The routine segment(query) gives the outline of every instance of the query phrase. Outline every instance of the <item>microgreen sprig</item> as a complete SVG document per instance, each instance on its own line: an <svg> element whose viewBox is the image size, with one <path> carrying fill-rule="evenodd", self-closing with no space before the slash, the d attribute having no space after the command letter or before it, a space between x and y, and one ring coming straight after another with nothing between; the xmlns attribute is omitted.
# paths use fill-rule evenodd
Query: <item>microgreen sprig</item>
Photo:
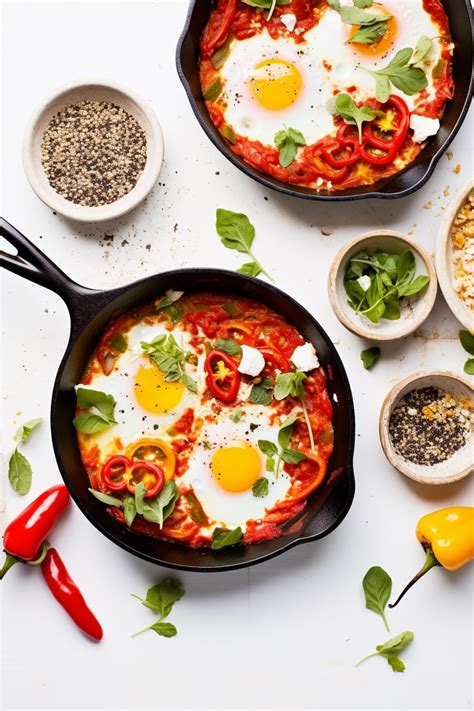
<svg viewBox="0 0 474 711"><path fill-rule="evenodd" d="M195 357L193 353L186 351L179 347L173 335L161 335L157 337L150 343L142 341L141 346L144 354L149 356L157 366L164 374L164 379L169 382L181 381L190 392L197 393L197 382L186 373L185 369L185 365L190 359Z"/></svg>
<svg viewBox="0 0 474 711"><path fill-rule="evenodd" d="M410 96L426 88L428 84L428 82L425 72L419 67L412 66L412 58L415 51L411 48L405 48L398 51L394 58L383 69L375 70L360 66L357 67L370 74L376 79L376 97L380 102L385 103L390 96L392 84L405 94Z"/></svg>
<svg viewBox="0 0 474 711"><path fill-rule="evenodd" d="M306 459L306 455L300 451L289 448L289 444L293 434L294 423L298 418L298 416L289 417L281 426L278 435L278 448L275 443L268 440L258 440L258 445L260 449L267 457L266 470L274 473L276 479L278 477L282 461L291 464L296 464Z"/></svg>
<svg viewBox="0 0 474 711"><path fill-rule="evenodd" d="M315 447L314 438L305 400L304 389L303 383L307 376L302 371L293 371L288 373L282 373L277 376L274 392L275 399L279 401L289 396L297 397L301 403L310 441L311 452L315 453Z"/></svg>
<svg viewBox="0 0 474 711"><path fill-rule="evenodd" d="M19 450L20 445L26 442L30 437L33 431L41 422L43 418L36 418L26 422L18 428L15 434L14 439L16 445L9 459L8 474L9 481L14 491L22 496L28 494L30 490L32 481L32 467L28 460Z"/></svg>
<svg viewBox="0 0 474 711"><path fill-rule="evenodd" d="M132 593L132 597L136 598L146 607L159 615L158 620L133 634L133 638L149 630L152 630L161 636L169 638L177 635L177 630L174 624L163 622L169 615L175 602L179 601L184 596L185 591L180 581L174 578L167 577L159 583L148 589L144 599L137 595Z"/></svg>
<svg viewBox="0 0 474 711"><path fill-rule="evenodd" d="M273 282L273 278L268 274L254 255L251 250L255 234L255 229L245 214L234 212L219 208L216 211L216 230L221 239L222 244L229 249L248 254L253 260L244 264L235 271L249 276L256 277L261 273L269 278Z"/></svg>

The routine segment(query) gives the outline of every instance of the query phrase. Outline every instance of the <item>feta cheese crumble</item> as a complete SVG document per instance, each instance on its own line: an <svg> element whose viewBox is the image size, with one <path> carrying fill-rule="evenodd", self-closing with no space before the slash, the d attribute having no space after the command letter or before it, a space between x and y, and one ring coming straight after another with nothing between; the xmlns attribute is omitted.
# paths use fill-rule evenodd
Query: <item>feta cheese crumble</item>
<svg viewBox="0 0 474 711"><path fill-rule="evenodd" d="M363 275L356 280L364 291L367 291L370 285L371 281L370 277L367 275Z"/></svg>
<svg viewBox="0 0 474 711"><path fill-rule="evenodd" d="M440 127L440 123L438 119L434 119L416 114L412 114L410 120L410 128L414 130L413 141L417 143L421 143L426 140L430 136L435 135L438 131Z"/></svg>
<svg viewBox="0 0 474 711"><path fill-rule="evenodd" d="M259 350L242 344L242 358L237 369L240 373L249 375L255 378L262 371L265 365L265 361L264 357Z"/></svg>
<svg viewBox="0 0 474 711"><path fill-rule="evenodd" d="M297 19L295 15L291 13L287 13L289 14L284 14L279 17L281 21L289 32L293 31L295 27Z"/></svg>
<svg viewBox="0 0 474 711"><path fill-rule="evenodd" d="M307 372L319 367L319 363L314 346L307 341L304 345L296 347L290 359L298 371Z"/></svg>

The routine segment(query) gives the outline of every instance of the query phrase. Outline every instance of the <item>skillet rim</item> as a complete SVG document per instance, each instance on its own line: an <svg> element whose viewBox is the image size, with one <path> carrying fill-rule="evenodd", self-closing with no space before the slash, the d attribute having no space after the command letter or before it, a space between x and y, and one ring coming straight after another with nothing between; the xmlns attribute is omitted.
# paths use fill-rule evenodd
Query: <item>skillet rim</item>
<svg viewBox="0 0 474 711"><path fill-rule="evenodd" d="M471 68L469 84L461 110L452 128L441 145L431 158L424 161L425 167L424 172L420 178L404 189L394 192L386 192L382 189L358 194L324 194L301 192L285 183L257 171L235 155L228 147L224 140L215 133L208 125L197 103L183 68L182 59L184 51L184 44L189 34L192 19L198 0L190 0L184 26L179 36L175 54L176 67L178 76L184 88L193 112L199 124L209 139L225 158L246 175L266 187L286 195L309 201L334 202L346 202L371 198L389 200L407 197L417 191L424 186L432 175L440 159L461 128L470 106L474 89L474 68L472 64L472 57L474 29L474 21L469 0L461 0L463 10L469 20L471 35ZM392 178L402 173L406 173L416 164L409 164L405 169L395 174ZM390 177L385 184L390 184ZM424 162L415 165L422 166Z"/></svg>
<svg viewBox="0 0 474 711"><path fill-rule="evenodd" d="M131 554L148 562L168 568L178 570L204 573L229 571L252 566L271 559L298 545L315 541L327 536L339 526L347 515L353 502L355 491L355 480L353 463L355 443L355 407L349 380L343 363L335 346L325 330L306 308L295 299L275 285L262 281L263 290L281 297L292 305L316 330L326 345L337 366L347 398L347 408L344 416L348 419L349 440L346 442L345 465L347 472L347 490L344 505L338 513L336 520L321 533L310 535L303 535L285 543L285 536L274 540L283 542L281 547L248 561L225 563L206 566L177 564L162 560L142 551L125 541L117 537L95 518L87 506L83 505L68 478L61 454L55 422L56 409L60 391L61 381L72 350L78 339L73 329L75 317L74 313L76 308L84 309L77 305L84 295L84 288L73 282L69 283L70 291L67 303L71 318L71 329L68 342L63 356L60 362L53 386L50 411L51 438L56 461L62 478L75 504L91 524L111 542ZM114 300L130 290L151 283L164 276L172 278L183 273L191 277L202 275L221 278L230 275L243 283L254 283L259 280L230 270L211 267L192 267L164 271L111 290L90 290L91 294L100 297L101 305L87 319L83 317L82 329L86 327L110 305ZM112 297L104 306L102 298ZM179 545L169 542L170 546ZM257 547L258 544L248 544Z"/></svg>

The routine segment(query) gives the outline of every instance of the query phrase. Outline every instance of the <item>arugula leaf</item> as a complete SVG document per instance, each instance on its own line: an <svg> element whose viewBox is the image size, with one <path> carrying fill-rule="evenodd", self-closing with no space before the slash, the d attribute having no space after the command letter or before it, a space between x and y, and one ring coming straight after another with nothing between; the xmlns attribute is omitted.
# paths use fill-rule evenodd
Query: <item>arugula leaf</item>
<svg viewBox="0 0 474 711"><path fill-rule="evenodd" d="M175 625L162 622L170 613L175 602L179 601L184 596L185 591L180 581L174 578L168 577L157 584L148 589L145 600L132 592L132 596L139 600L141 604L160 615L157 621L132 635L134 637L148 630L152 630L161 636L168 637L176 636L177 632Z"/></svg>
<svg viewBox="0 0 474 711"><path fill-rule="evenodd" d="M132 496L127 496L124 500L123 511L126 524L130 527L136 517L137 511L135 500Z"/></svg>
<svg viewBox="0 0 474 711"><path fill-rule="evenodd" d="M250 255L253 261L245 264L237 271L254 277L262 273L272 281L272 277L266 272L252 253L251 249L255 235L255 229L245 214L218 208L216 211L216 230L221 239L221 242L226 248Z"/></svg>
<svg viewBox="0 0 474 711"><path fill-rule="evenodd" d="M415 65L421 62L426 56L432 48L433 42L429 37L422 35L418 41L416 45L412 56L410 62L411 65Z"/></svg>
<svg viewBox="0 0 474 711"><path fill-rule="evenodd" d="M342 117L345 123L351 125L356 125L358 129L359 141L362 142L362 126L364 122L372 121L375 118L376 114L375 110L367 106L362 106L359 108L348 94L344 93L340 93L335 97L334 104L334 113Z"/></svg>
<svg viewBox="0 0 474 711"><path fill-rule="evenodd" d="M273 390L274 384L271 378L265 377L260 383L253 386L249 396L249 401L252 403L267 406L271 404L273 400Z"/></svg>
<svg viewBox="0 0 474 711"><path fill-rule="evenodd" d="M474 355L474 335L469 332L470 331L465 330L461 330L459 333L459 339L464 350L470 354L470 355Z"/></svg>
<svg viewBox="0 0 474 711"><path fill-rule="evenodd" d="M381 353L380 348L375 346L367 349L363 350L360 355L363 365L366 370L370 370L378 361L380 358Z"/></svg>
<svg viewBox="0 0 474 711"><path fill-rule="evenodd" d="M25 443L30 437L34 429L41 423L43 418L39 417L26 422L18 428L15 434L14 439L17 444Z"/></svg>
<svg viewBox="0 0 474 711"><path fill-rule="evenodd" d="M464 367L464 372L469 375L474 375L474 358L470 358L465 362Z"/></svg>
<svg viewBox="0 0 474 711"><path fill-rule="evenodd" d="M252 492L255 497L263 498L268 495L269 487L269 483L267 477L262 477L257 479L252 488Z"/></svg>
<svg viewBox="0 0 474 711"><path fill-rule="evenodd" d="M390 576L380 566L374 566L369 569L363 579L362 584L365 596L366 608L371 610L382 616L387 631L391 631L390 630L385 614L385 609L391 594L392 588L392 581Z"/></svg>
<svg viewBox="0 0 474 711"><path fill-rule="evenodd" d="M212 348L223 351L231 355L240 355L242 351L241 347L235 340L231 338L225 339L217 339L214 343Z"/></svg>
<svg viewBox="0 0 474 711"><path fill-rule="evenodd" d="M155 364L164 375L164 380L170 382L181 381L189 391L196 393L198 389L197 382L186 373L185 368L185 364L195 355L188 351L185 351L179 347L173 334L157 336L151 343L141 341L141 346L144 353L150 357Z"/></svg>
<svg viewBox="0 0 474 711"><path fill-rule="evenodd" d="M114 506L120 508L124 507L124 500L117 498L96 490L89 488L88 490L93 496L104 504Z"/></svg>
<svg viewBox="0 0 474 711"><path fill-rule="evenodd" d="M274 137L274 142L277 148L279 148L279 162L282 167L286 167L291 164L296 156L298 145L306 145L306 140L301 132L293 128L284 128L276 133Z"/></svg>
<svg viewBox="0 0 474 711"><path fill-rule="evenodd" d="M86 434L94 434L102 431L117 423L114 414L116 402L113 396L97 390L83 388L79 387L76 391L77 405L80 409L90 411L82 413L74 418L73 423L77 431Z"/></svg>
<svg viewBox="0 0 474 711"><path fill-rule="evenodd" d="M223 87L220 78L218 78L213 82L212 82L208 88L204 91L203 96L206 101L216 101L220 97Z"/></svg>
<svg viewBox="0 0 474 711"><path fill-rule="evenodd" d="M428 84L425 72L421 69L410 64L413 53L413 48L405 48L398 51L395 56L386 67L378 70L371 70L364 67L359 67L364 71L372 75L376 80L376 97L380 102L385 103L390 95L390 83L407 95L412 95L426 88Z"/></svg>
<svg viewBox="0 0 474 711"><path fill-rule="evenodd" d="M241 527L237 527L231 531L219 529L216 528L213 533L213 538L211 546L211 549L218 550L224 547L232 546L238 543L242 540L243 536Z"/></svg>
<svg viewBox="0 0 474 711"><path fill-rule="evenodd" d="M402 672L406 669L404 663L398 658L398 654L404 650L412 641L415 638L413 632L409 631L405 631L381 645L377 645L376 652L368 655L357 662L356 667L368 659L379 655L385 657L394 672Z"/></svg>
<svg viewBox="0 0 474 711"><path fill-rule="evenodd" d="M8 474L9 481L14 491L21 496L28 494L31 488L32 478L32 469L30 464L26 457L16 448L15 449L10 457L9 463Z"/></svg>
<svg viewBox="0 0 474 711"><path fill-rule="evenodd" d="M159 635L164 637L169 638L176 636L177 632L176 626L171 623L167 623L157 622L149 627L149 629L155 631Z"/></svg>
<svg viewBox="0 0 474 711"><path fill-rule="evenodd" d="M388 29L387 20L380 20L382 21L367 25L361 26L355 33L353 36L346 40L346 44L352 43L365 44L373 44L379 42L385 35Z"/></svg>
<svg viewBox="0 0 474 711"><path fill-rule="evenodd" d="M162 528L164 522L171 514L180 495L179 490L176 484L173 480L168 480L164 485L159 493L155 498L143 501L142 510L142 514L146 521L158 524Z"/></svg>

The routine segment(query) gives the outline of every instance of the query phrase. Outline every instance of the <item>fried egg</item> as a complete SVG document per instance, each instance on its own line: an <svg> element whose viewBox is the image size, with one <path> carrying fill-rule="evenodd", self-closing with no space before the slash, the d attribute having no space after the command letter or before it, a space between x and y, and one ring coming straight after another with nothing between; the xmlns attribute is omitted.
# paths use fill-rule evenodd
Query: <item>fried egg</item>
<svg viewBox="0 0 474 711"><path fill-rule="evenodd" d="M424 8L421 0L384 0L383 4L374 3L366 12L394 17L388 21L386 34L378 43L369 45L357 43L346 44L359 28L342 22L338 12L328 9L318 24L307 32L303 43L297 45L291 37L279 37L274 40L266 30L245 40L232 40L227 58L220 71L227 105L224 109L225 122L239 134L267 145L273 145L275 133L285 127L292 127L302 132L309 145L334 131L333 120L327 109L327 101L337 93L350 91L355 100L362 101L375 96L375 78L360 68L376 70L386 66L400 49L415 46L422 35L433 38L439 35L439 28ZM418 95L408 96L393 86L392 92L403 97L411 111L416 105ZM435 41L428 57L430 64L435 65L441 54L440 44ZM431 72L427 72L428 92L434 92Z"/></svg>

